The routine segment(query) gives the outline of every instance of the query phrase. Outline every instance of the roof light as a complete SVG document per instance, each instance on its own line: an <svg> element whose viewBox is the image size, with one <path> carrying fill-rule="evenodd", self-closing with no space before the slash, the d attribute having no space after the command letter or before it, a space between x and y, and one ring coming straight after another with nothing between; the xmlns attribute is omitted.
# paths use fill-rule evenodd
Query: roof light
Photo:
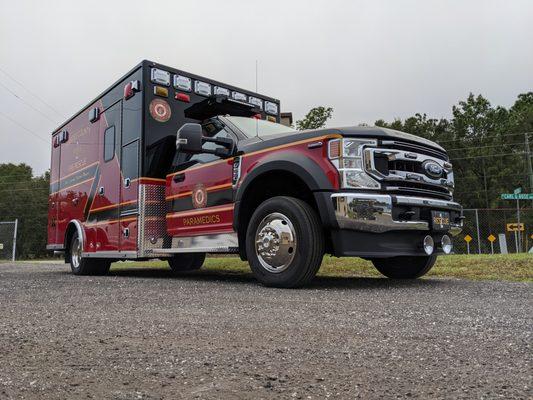
<svg viewBox="0 0 533 400"><path fill-rule="evenodd" d="M164 97L168 97L168 89L160 86L154 86L154 94L158 96Z"/></svg>
<svg viewBox="0 0 533 400"><path fill-rule="evenodd" d="M192 79L188 77L180 75L174 75L174 81L173 83L175 88L178 89L185 91L189 91L189 93L192 89Z"/></svg>
<svg viewBox="0 0 533 400"><path fill-rule="evenodd" d="M215 86L214 89L214 94L217 95L224 95L229 97L230 95L230 90L226 88L217 86Z"/></svg>
<svg viewBox="0 0 533 400"><path fill-rule="evenodd" d="M234 91L232 93L232 98L235 100L247 102L247 98L246 94L240 92Z"/></svg>
<svg viewBox="0 0 533 400"><path fill-rule="evenodd" d="M195 81L194 84L194 89L195 93L205 96L210 96L211 94L211 85L208 83L200 81Z"/></svg>
<svg viewBox="0 0 533 400"><path fill-rule="evenodd" d="M153 68L151 70L151 80L153 83L162 84L160 85L170 86L170 73L161 69Z"/></svg>
<svg viewBox="0 0 533 400"><path fill-rule="evenodd" d="M258 108L262 110L263 108L263 102L261 99L251 96L249 98L249 103L254 105L258 107Z"/></svg>
<svg viewBox="0 0 533 400"><path fill-rule="evenodd" d="M182 93L176 93L175 95L175 99L185 102L190 102L190 96L188 94Z"/></svg>
<svg viewBox="0 0 533 400"><path fill-rule="evenodd" d="M275 103L267 101L265 101L265 112L270 114L277 115L278 113L278 105Z"/></svg>

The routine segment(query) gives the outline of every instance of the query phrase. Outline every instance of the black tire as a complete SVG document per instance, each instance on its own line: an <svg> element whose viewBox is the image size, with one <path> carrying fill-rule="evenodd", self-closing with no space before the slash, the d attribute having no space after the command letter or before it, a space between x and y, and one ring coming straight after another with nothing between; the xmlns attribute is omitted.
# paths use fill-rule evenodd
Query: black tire
<svg viewBox="0 0 533 400"><path fill-rule="evenodd" d="M75 275L105 275L109 272L111 261L106 259L91 259L81 256L82 248L80 239L75 231L71 239L69 250L69 259L72 272Z"/></svg>
<svg viewBox="0 0 533 400"><path fill-rule="evenodd" d="M291 197L274 197L263 202L256 210L251 217L246 234L246 251L250 266L256 279L266 286L286 288L300 287L310 282L315 276L321 265L324 253L324 234L317 214L311 206L301 200ZM267 230L274 226L278 226L282 229L289 229L295 240L286 240L288 232L279 232L274 229ZM259 253L265 254L271 248L276 259L270 259L268 254L265 259ZM266 242L259 243L261 236L264 241L265 233L269 236ZM285 260L282 265L275 265L280 259ZM286 239L280 244L280 236ZM265 222L271 219L271 223Z"/></svg>
<svg viewBox="0 0 533 400"><path fill-rule="evenodd" d="M168 263L171 269L175 273L180 273L185 271L189 271L196 270L200 269L204 263L206 257L206 253L180 253L182 254L177 254L170 258L168 258Z"/></svg>
<svg viewBox="0 0 533 400"><path fill-rule="evenodd" d="M436 254L431 256L402 256L390 258L374 258L372 261L377 270L388 278L399 279L416 279L426 274L435 264L437 258Z"/></svg>

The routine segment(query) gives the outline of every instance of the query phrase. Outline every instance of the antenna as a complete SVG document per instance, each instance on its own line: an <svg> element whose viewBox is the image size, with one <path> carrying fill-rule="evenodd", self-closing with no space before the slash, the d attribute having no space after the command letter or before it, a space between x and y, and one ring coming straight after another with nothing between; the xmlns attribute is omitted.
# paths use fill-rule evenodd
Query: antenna
<svg viewBox="0 0 533 400"><path fill-rule="evenodd" d="M255 91L257 94L258 90L258 61L256 58L255 63Z"/></svg>
<svg viewBox="0 0 533 400"><path fill-rule="evenodd" d="M257 95L258 91L258 61L256 58L255 63L255 92ZM258 137L258 127L259 123L257 119L256 120L256 137Z"/></svg>

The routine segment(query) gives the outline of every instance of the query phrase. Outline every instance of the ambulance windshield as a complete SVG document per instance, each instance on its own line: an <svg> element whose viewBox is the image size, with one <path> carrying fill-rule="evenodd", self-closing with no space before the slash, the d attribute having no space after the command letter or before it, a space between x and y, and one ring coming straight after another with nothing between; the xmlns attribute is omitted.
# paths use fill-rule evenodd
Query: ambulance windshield
<svg viewBox="0 0 533 400"><path fill-rule="evenodd" d="M279 134L296 132L293 128L280 124L271 122L264 120L252 118L231 116L233 117L224 117L233 124L248 137L257 137L255 136L264 137Z"/></svg>

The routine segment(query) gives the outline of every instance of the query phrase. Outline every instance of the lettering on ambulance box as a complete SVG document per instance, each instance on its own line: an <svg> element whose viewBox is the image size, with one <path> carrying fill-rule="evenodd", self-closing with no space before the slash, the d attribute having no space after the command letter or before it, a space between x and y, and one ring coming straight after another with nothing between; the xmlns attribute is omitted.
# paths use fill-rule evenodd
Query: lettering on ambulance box
<svg viewBox="0 0 533 400"><path fill-rule="evenodd" d="M202 225L215 224L220 223L221 219L219 214L211 214L213 215L197 216L193 217L183 218L183 225L185 226Z"/></svg>

